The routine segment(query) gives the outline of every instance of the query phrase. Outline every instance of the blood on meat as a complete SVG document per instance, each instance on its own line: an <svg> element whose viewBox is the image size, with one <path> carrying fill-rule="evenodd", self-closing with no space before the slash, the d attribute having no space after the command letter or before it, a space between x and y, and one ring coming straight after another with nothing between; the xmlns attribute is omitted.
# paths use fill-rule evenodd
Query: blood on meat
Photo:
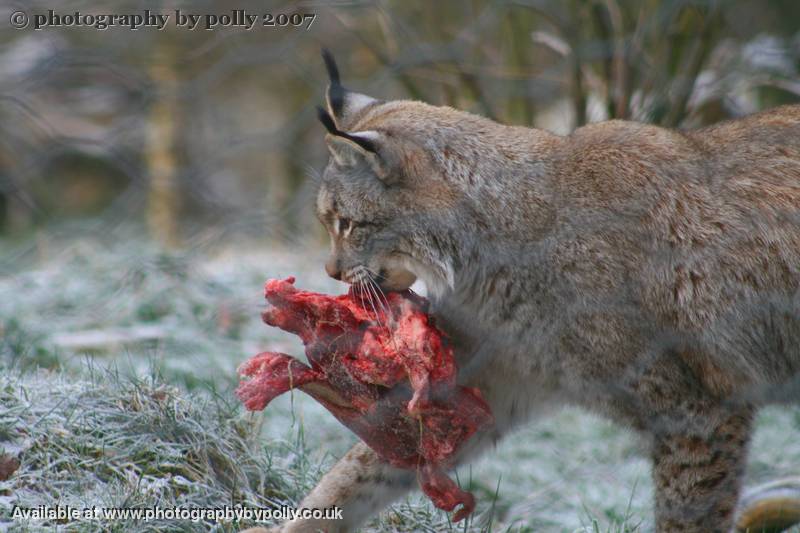
<svg viewBox="0 0 800 533"><path fill-rule="evenodd" d="M446 473L461 445L477 431L493 423L492 415L478 390L456 384L457 370L452 348L429 314L426 300L410 291L386 293L385 305L373 307L359 291L363 288L354 284L345 295L333 296L295 289L293 276L283 280L269 280L265 286L265 296L271 306L262 314L263 322L295 334L303 341L309 366L284 353L264 352L241 364L239 374L246 377L235 391L248 410L261 410L275 397L294 388L299 388L320 402L343 424L354 432L384 460L396 467L417 470L421 488L437 507L449 511L461 506L454 516L456 522L474 511L475 501L471 494L460 489Z"/></svg>

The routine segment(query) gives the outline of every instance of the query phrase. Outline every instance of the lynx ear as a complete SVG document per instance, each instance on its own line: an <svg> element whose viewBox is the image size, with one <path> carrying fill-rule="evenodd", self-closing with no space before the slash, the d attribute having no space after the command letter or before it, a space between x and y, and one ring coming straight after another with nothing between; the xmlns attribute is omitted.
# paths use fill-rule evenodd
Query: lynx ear
<svg viewBox="0 0 800 533"><path fill-rule="evenodd" d="M366 95L347 90L341 84L339 72L338 68L332 55L328 50L323 48L322 55L330 80L326 93L326 99L328 111L333 118L337 126L341 128L346 128L350 123L352 118L365 108L378 102L379 101Z"/></svg>
<svg viewBox="0 0 800 533"><path fill-rule="evenodd" d="M388 185L390 180L389 150L387 149L385 136L376 131L366 131L350 133L339 130L328 112L322 108L318 107L318 117L328 131L326 142L329 150L337 165L345 167L357 165L361 161L366 162L381 181Z"/></svg>

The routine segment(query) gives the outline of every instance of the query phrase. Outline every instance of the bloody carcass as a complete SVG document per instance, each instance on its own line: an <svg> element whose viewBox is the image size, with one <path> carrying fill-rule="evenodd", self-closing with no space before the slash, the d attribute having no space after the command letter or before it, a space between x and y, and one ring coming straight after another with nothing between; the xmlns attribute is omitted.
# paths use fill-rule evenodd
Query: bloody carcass
<svg viewBox="0 0 800 533"><path fill-rule="evenodd" d="M275 397L293 388L299 388L320 402L342 423L354 432L384 460L396 467L417 470L421 488L438 508L449 511L461 506L454 516L456 522L471 513L475 505L473 496L459 488L446 474L459 447L478 430L492 422L490 410L477 389L456 385L456 367L452 349L427 312L427 300L409 291L388 293L378 302L362 293L363 287L354 284L346 295L334 296L297 290L291 277L285 280L269 280L265 286L265 295L271 306L262 316L266 323L298 335L304 343L309 366L286 354L274 352L261 353L242 364L238 373L249 378L240 383L236 393L249 410L261 410Z"/></svg>

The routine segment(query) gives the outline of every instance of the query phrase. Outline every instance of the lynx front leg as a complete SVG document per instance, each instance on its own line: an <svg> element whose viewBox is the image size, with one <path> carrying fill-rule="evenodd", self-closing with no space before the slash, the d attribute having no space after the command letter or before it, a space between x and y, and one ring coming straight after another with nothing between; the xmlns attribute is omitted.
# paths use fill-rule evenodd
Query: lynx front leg
<svg viewBox="0 0 800 533"><path fill-rule="evenodd" d="M363 443L358 443L334 465L333 469L325 475L301 504L301 508L320 508L336 506L343 510L343 520L324 523L309 521L290 522L282 531L289 533L323 530L327 533L352 531L372 515L382 509L414 487L415 475L413 471L397 469L380 460L376 453Z"/></svg>
<svg viewBox="0 0 800 533"><path fill-rule="evenodd" d="M653 472L656 489L656 520L658 533L729 533L733 528L735 512L745 465L752 416L749 410L744 409L711 418L705 431L670 432L654 436Z"/></svg>
<svg viewBox="0 0 800 533"><path fill-rule="evenodd" d="M302 502L299 508L328 508L336 506L343 510L343 520L298 520L287 523L270 531L286 533L314 533L321 531L328 533L340 533L352 531L371 516L401 496L415 486L415 475L413 471L397 469L381 461L375 452L362 443L358 443L346 454L341 458ZM268 530L257 528L247 532L255 533L264 532Z"/></svg>

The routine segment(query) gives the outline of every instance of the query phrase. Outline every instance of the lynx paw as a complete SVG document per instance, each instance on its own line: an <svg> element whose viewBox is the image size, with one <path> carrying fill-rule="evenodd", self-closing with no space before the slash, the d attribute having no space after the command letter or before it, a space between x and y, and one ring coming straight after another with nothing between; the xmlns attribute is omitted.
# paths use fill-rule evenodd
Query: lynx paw
<svg viewBox="0 0 800 533"><path fill-rule="evenodd" d="M783 531L800 522L800 478L790 478L765 484L750 490L742 499L740 505L741 510L737 522L737 531L742 533L753 532L775 533Z"/></svg>

